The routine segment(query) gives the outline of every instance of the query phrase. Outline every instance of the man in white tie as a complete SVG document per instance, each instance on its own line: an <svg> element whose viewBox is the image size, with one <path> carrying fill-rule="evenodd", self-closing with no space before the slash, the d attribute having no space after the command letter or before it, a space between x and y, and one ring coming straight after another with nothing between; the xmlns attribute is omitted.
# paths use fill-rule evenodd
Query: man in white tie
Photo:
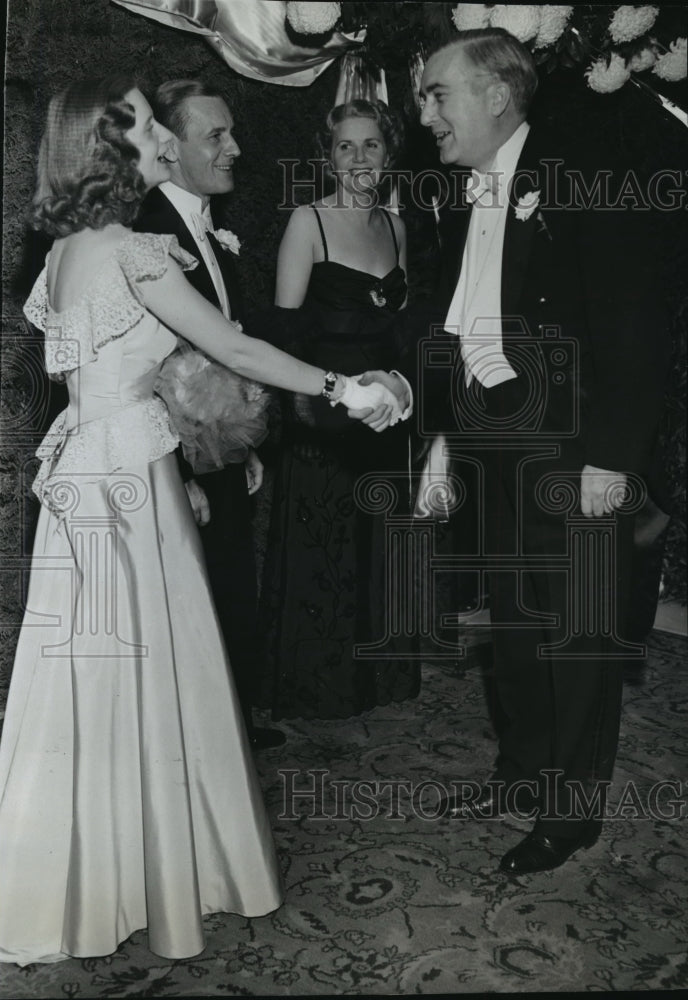
<svg viewBox="0 0 688 1000"><path fill-rule="evenodd" d="M186 273L190 283L230 319L242 322L243 302L233 258L238 249L238 241L223 247L214 235L210 198L229 194L234 188L233 164L241 152L233 134L234 120L222 93L197 80L173 80L160 85L152 102L156 118L173 133L175 162L170 163L171 180L148 193L136 223L138 231L174 234L182 247L199 261L198 267ZM245 464L238 463L194 477L191 468L180 458L187 489L201 532L211 586L252 745L258 749L281 745L286 739L278 729L255 727L252 719L253 689L258 651L256 628L257 600L257 578L249 496L261 487L263 470L261 461L252 449Z"/></svg>
<svg viewBox="0 0 688 1000"><path fill-rule="evenodd" d="M492 779L442 803L450 816L494 817L513 810L537 816L532 833L503 856L499 869L514 875L553 869L598 838L618 743L626 605L633 518L622 510L626 488L648 469L655 444L669 359L668 329L639 213L620 200L614 213L585 203L581 193L595 191L595 169L607 165L596 158L573 169L547 136L525 121L538 79L530 51L507 32L491 28L465 32L428 58L421 87L422 123L433 131L442 163L466 168L464 200L447 208L441 223L442 245L455 287L444 328L460 337L461 364L452 409L459 423L461 452L480 465L485 540L482 552L489 574L499 751ZM554 167L560 183L550 184Z"/></svg>

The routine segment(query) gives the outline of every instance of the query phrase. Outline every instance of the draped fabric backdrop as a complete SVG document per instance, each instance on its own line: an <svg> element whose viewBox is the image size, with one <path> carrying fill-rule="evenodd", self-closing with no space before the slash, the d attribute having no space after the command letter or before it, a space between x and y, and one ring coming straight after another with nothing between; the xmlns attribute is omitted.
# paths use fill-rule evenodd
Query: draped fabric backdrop
<svg viewBox="0 0 688 1000"><path fill-rule="evenodd" d="M35 465L32 455L51 414L64 404L59 388L48 385L42 375L40 344L32 340L21 318L21 305L43 262L48 242L28 229L24 216L32 194L37 150L49 94L76 77L122 70L141 75L152 85L173 77L201 77L224 88L236 120L236 135L243 152L236 169L236 189L227 202L226 225L243 241L239 265L247 297L256 307L268 305L272 299L276 251L290 212L283 204L283 174L278 159L304 161L314 155L313 137L335 99L340 76L337 63L317 59L308 70L314 82L279 86L235 73L201 34L182 31L104 0L9 0L7 41L3 249L3 342L2 499L0 505L0 553L4 571L0 579L0 686L7 686L21 611L34 510L29 487ZM614 144L645 179L659 168L684 169L688 148L688 131L631 86L605 96L588 90L580 73L557 71L543 79L533 115L572 135L583 134ZM665 565L665 583L670 594L685 597L685 336L688 288L683 215L666 219L666 292L672 305L676 338L676 361L663 432L666 460L670 475L674 516ZM386 73L390 104L405 115L409 142L405 167L437 166L436 152L418 123L407 67L397 62ZM408 211L411 295L416 301L431 293L436 265L434 226L431 213ZM334 56L349 46L351 39L337 38L331 48ZM183 0L186 11L202 7L209 0ZM236 18L244 0L233 0L225 6ZM297 201L305 201L313 194L306 186L297 192ZM275 77L292 75L283 66L273 68ZM301 178L308 172L305 163L296 172Z"/></svg>
<svg viewBox="0 0 688 1000"><path fill-rule="evenodd" d="M273 0L192 0L112 0L133 13L148 17L157 22L204 38L235 71L250 78L271 83L302 87L310 85L336 58L358 44L359 33L329 32L327 39L309 47L294 41L285 21L287 3Z"/></svg>

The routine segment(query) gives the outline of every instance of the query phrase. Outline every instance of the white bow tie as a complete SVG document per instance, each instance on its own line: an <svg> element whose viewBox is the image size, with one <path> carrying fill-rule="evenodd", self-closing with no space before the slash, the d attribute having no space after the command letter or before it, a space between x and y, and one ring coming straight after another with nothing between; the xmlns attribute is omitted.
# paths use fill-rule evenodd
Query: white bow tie
<svg viewBox="0 0 688 1000"><path fill-rule="evenodd" d="M474 169L471 171L471 179L466 189L466 197L472 203L480 202L482 206L494 205L498 204L499 193L502 180L502 173L495 171L486 173L482 173Z"/></svg>
<svg viewBox="0 0 688 1000"><path fill-rule="evenodd" d="M212 223L209 217L203 214L197 213L192 213L191 218L194 228L196 237L200 243L206 239L206 233L213 233L214 231Z"/></svg>

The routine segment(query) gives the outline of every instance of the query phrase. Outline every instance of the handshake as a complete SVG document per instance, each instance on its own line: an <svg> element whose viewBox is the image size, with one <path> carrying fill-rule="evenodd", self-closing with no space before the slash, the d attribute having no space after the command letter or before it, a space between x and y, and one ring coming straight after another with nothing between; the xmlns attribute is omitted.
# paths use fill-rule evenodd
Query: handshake
<svg viewBox="0 0 688 1000"><path fill-rule="evenodd" d="M341 404L346 406L349 417L360 420L377 432L408 418L411 412L412 398L410 388L406 380L396 374L382 371L370 371L358 376L342 376L344 383L344 390L336 399L332 399L331 405Z"/></svg>

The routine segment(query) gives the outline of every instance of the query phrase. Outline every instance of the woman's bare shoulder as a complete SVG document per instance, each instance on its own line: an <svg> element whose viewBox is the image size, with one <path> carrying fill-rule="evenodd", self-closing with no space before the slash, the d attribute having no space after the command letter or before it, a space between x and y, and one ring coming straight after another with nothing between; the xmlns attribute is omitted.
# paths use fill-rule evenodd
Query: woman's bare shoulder
<svg viewBox="0 0 688 1000"><path fill-rule="evenodd" d="M316 222L313 210L314 205L302 205L295 208L290 216L289 223L289 227L297 227L301 230L307 229Z"/></svg>
<svg viewBox="0 0 688 1000"><path fill-rule="evenodd" d="M46 275L49 302L56 311L61 311L81 300L110 261L114 260L118 247L131 235L131 231L120 225L113 224L101 230L85 229L55 241L51 250Z"/></svg>
<svg viewBox="0 0 688 1000"><path fill-rule="evenodd" d="M122 241L130 235L130 230L118 225L112 225L101 230L87 229L81 230L59 239L55 240L51 252L51 262L54 267L72 264L80 267L85 266L87 270L99 265L102 261L111 256Z"/></svg>
<svg viewBox="0 0 688 1000"><path fill-rule="evenodd" d="M393 211L386 209L387 213L391 221L394 228L395 234L398 238L403 238L406 233L406 227L404 222L400 215Z"/></svg>
<svg viewBox="0 0 688 1000"><path fill-rule="evenodd" d="M319 236L316 215L311 206L306 205L298 207L292 212L280 244L279 256L283 265L290 258L302 259L306 257L316 259Z"/></svg>

